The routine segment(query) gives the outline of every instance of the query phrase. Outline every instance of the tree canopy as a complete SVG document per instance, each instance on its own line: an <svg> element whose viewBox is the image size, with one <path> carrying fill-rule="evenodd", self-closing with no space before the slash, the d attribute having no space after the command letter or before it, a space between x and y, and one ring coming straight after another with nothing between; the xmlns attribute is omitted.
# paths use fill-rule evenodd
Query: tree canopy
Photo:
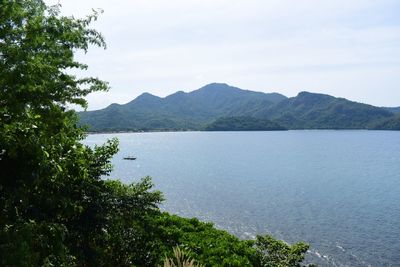
<svg viewBox="0 0 400 267"><path fill-rule="evenodd" d="M147 192L151 184L147 178L137 185L125 186L117 182L104 181L100 178L111 171L110 159L117 150L117 140L111 140L103 146L92 148L82 145L80 141L85 137L84 129L77 127L77 115L66 107L70 104L86 105L85 96L91 92L106 90L108 84L94 77L78 78L70 73L71 69L85 70L87 66L74 60L74 53L78 50L87 51L90 44L105 47L103 37L95 30L88 27L97 17L97 12L83 19L60 16L59 6L49 7L39 0L17 1L1 1L0 12L0 120L0 166L1 172L0 195L0 266L74 265L79 264L98 266L111 262L119 265L130 264L128 257L110 257L110 244L117 235L113 231L129 236L127 232L136 230L132 227L121 228L129 217L139 218L159 209L155 206L162 200L160 192ZM123 246L118 246L119 250L128 249ZM125 244L139 243L132 241Z"/></svg>

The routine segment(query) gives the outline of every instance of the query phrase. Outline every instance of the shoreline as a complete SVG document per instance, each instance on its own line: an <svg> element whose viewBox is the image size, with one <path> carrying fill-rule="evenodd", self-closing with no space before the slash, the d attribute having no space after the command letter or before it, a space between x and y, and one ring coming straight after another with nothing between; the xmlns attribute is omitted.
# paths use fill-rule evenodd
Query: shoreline
<svg viewBox="0 0 400 267"><path fill-rule="evenodd" d="M399 132L400 130L384 130L378 129L380 130L370 129L298 129L276 130L224 130L218 131L200 130L196 130L192 129L194 130L159 130L137 131L132 130L124 131L87 131L86 134L94 135L97 134L111 134L134 133L167 133L172 132L170 133L177 132L278 132L299 131L366 131L377 132L381 131L386 132Z"/></svg>

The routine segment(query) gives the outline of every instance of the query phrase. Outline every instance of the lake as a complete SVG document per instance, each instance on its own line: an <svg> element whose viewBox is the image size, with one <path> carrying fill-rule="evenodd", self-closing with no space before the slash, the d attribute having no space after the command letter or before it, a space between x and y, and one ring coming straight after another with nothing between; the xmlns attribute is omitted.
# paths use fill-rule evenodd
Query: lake
<svg viewBox="0 0 400 267"><path fill-rule="evenodd" d="M251 238L258 234L271 234L275 237L289 242L304 241L312 245L307 259L322 266L400 266L400 132L380 131L315 131L254 132L185 132L102 134L89 135L85 141L87 145L102 144L107 138L116 137L120 140L120 151L113 159L115 168L111 176L127 183L134 182L147 175L152 177L157 189L165 193L166 200L162 208L172 213L214 222L216 226L243 238ZM122 160L124 156L137 156L135 161Z"/></svg>

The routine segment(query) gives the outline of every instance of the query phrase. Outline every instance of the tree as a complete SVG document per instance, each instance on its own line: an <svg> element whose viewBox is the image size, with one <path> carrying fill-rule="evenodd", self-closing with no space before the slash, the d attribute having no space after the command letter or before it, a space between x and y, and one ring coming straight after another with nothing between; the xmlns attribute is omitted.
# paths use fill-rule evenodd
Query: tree
<svg viewBox="0 0 400 267"><path fill-rule="evenodd" d="M115 240L110 240L110 232L114 233L112 239L133 229L132 221L126 222L126 217L133 216L139 217L157 209L156 204L161 201L161 193L148 191L151 185L148 179L136 185L124 186L117 182L108 182L100 179L111 171L110 159L117 151L117 140L112 140L104 145L92 149L79 143L85 136L84 130L78 127L76 113L67 109L71 103L86 107L85 96L91 92L108 90L108 84L94 77L78 78L70 73L71 69L85 70L87 66L74 60L74 52L80 50L87 51L89 45L106 47L102 35L88 26L97 18L97 12L83 19L61 16L58 6L49 7L39 0L22 1L6 0L0 3L0 171L0 266L72 265L104 265L112 260L127 261L129 257L115 257L106 261L107 251L114 250Z"/></svg>
<svg viewBox="0 0 400 267"><path fill-rule="evenodd" d="M309 245L302 242L297 243L293 245L290 245L282 241L273 238L267 235L268 236L257 236L255 244L260 254L261 262L262 266L281 267L291 266L296 267L300 267L301 263L304 259L305 254L309 248Z"/></svg>

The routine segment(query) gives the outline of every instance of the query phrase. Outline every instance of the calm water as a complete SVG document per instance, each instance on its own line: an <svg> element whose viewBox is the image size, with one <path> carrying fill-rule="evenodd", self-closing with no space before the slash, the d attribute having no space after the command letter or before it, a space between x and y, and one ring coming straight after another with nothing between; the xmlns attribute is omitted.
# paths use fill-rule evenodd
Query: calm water
<svg viewBox="0 0 400 267"><path fill-rule="evenodd" d="M116 136L120 141L120 153L114 157L115 170L111 176L128 183L147 175L152 176L157 188L165 193L167 200L163 207L170 212L189 217L195 216L208 221L241 237L250 238L257 234L269 233L288 242L301 241L309 242L312 248L308 259L323 266L400 266L400 132L370 131L288 131L284 132L202 132L156 133L102 134L88 136L86 143L90 145L103 143L106 139ZM121 160L127 154L139 157L136 161Z"/></svg>

